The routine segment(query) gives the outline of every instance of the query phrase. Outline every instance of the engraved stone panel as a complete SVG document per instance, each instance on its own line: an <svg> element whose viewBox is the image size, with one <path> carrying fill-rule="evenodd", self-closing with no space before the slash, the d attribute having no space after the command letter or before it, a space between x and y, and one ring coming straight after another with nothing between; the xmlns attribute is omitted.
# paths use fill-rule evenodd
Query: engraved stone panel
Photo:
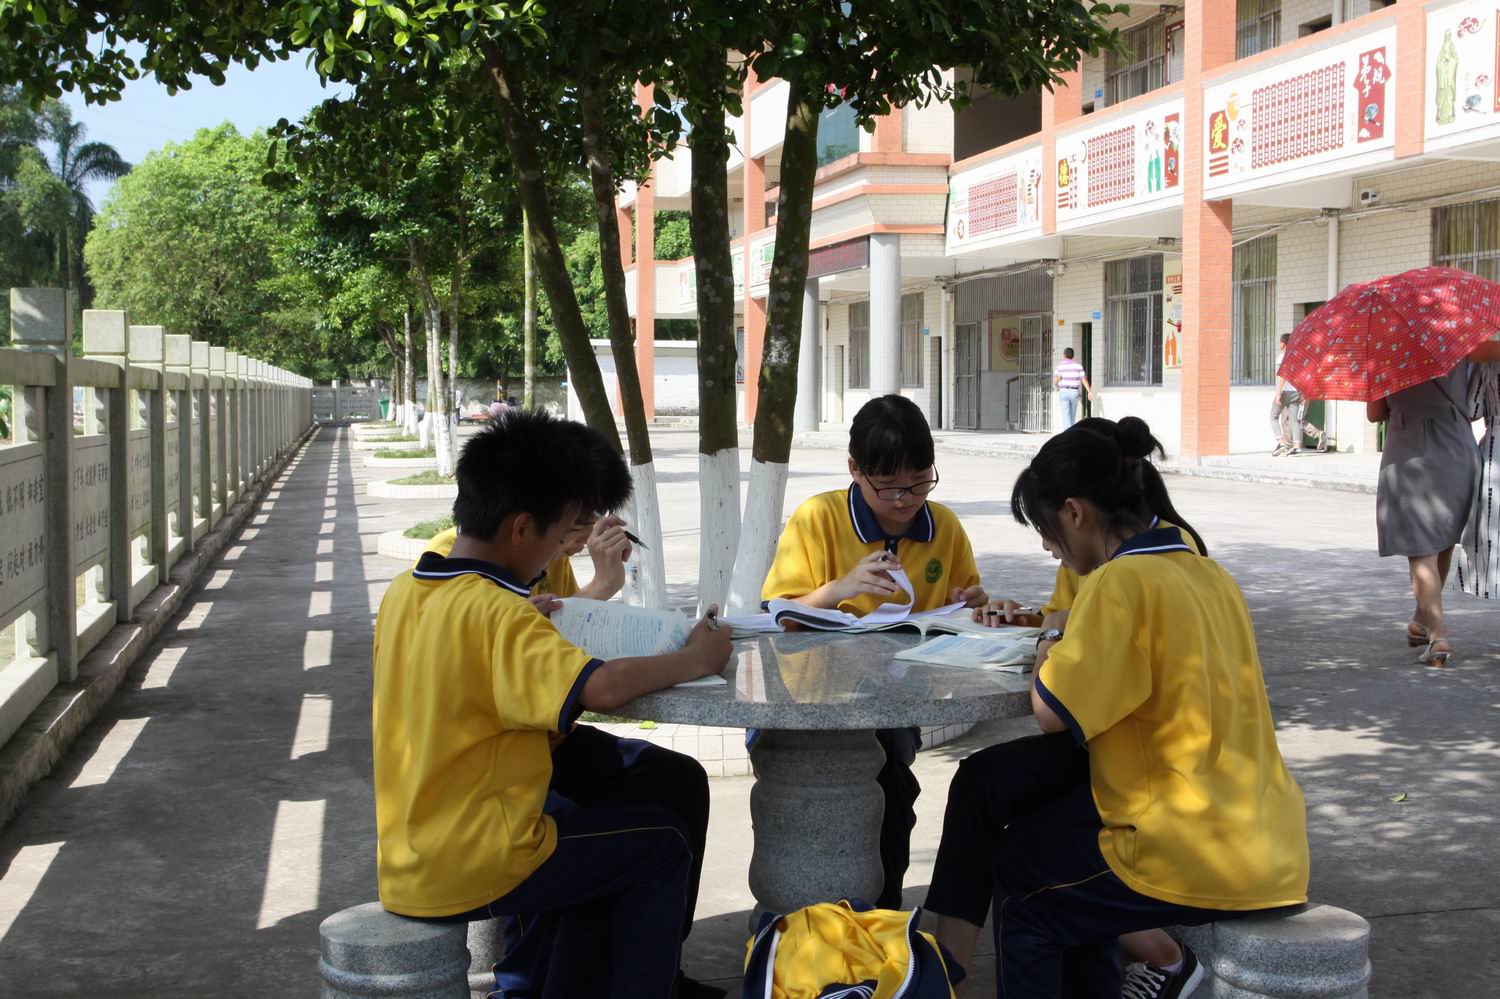
<svg viewBox="0 0 1500 999"><path fill-rule="evenodd" d="M130 431L128 447L128 485L130 520L131 534L149 525L151 517L151 463L149 431L144 428Z"/></svg>
<svg viewBox="0 0 1500 999"><path fill-rule="evenodd" d="M72 509L75 535L75 566L82 566L107 551L109 539L110 462L108 437L102 436L75 438L73 453Z"/></svg>
<svg viewBox="0 0 1500 999"><path fill-rule="evenodd" d="M0 451L0 620L9 620L15 611L41 596L46 584L45 492L46 488L43 457L40 446L21 446Z"/></svg>
<svg viewBox="0 0 1500 999"><path fill-rule="evenodd" d="M168 511L176 511L180 504L180 430L176 421L167 424L165 447L165 506Z"/></svg>

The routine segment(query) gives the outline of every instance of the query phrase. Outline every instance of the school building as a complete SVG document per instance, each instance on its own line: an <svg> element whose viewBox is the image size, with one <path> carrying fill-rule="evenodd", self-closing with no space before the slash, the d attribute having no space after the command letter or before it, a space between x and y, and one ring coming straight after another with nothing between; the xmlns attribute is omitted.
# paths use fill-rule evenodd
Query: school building
<svg viewBox="0 0 1500 999"><path fill-rule="evenodd" d="M1119 21L1130 53L1089 58L1056 89L1003 100L983 92L963 111L940 105L893 110L870 134L856 128L847 107L825 111L820 126L797 417L798 429L837 429L872 395L899 391L918 402L935 428L1048 433L1057 419L1050 374L1064 347L1073 347L1090 373L1106 416L1140 415L1181 458L1271 450L1270 411L1277 337L1346 284L1437 262L1500 278L1500 0L1186 0L1180 3L1135 2ZM730 162L731 215L741 320L739 396L744 420L753 419L774 237L778 167L788 89L782 80L750 80ZM687 151L657 164L649 183L626 189L618 201L622 221L639 221L628 277L644 383L649 387L652 320L696 317L693 261L653 261L653 211L689 208ZM1373 450L1377 440L1358 403L1315 406L1313 416L1343 450Z"/></svg>

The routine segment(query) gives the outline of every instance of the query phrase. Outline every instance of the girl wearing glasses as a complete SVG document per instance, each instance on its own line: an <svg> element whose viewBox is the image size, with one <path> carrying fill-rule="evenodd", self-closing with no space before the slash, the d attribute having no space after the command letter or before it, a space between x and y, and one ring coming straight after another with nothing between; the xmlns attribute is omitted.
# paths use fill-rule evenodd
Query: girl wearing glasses
<svg viewBox="0 0 1500 999"><path fill-rule="evenodd" d="M912 611L931 610L959 600L977 608L987 603L968 537L954 512L926 498L938 484L931 433L922 411L910 399L888 394L866 403L851 422L849 455L850 487L813 496L796 510L784 530L762 592L762 600L784 598L808 605L865 615L884 602L907 600L902 578L912 587ZM880 839L885 885L876 903L880 908L901 909L901 887L909 857L909 836L916 819L913 807L920 788L910 768L921 739L918 729L879 730L887 761L878 778L886 803Z"/></svg>

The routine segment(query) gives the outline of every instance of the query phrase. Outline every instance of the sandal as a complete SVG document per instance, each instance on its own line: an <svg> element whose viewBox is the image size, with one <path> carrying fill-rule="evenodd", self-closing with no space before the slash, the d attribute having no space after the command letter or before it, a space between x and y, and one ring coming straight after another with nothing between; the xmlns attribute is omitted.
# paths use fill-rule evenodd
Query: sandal
<svg viewBox="0 0 1500 999"><path fill-rule="evenodd" d="M1437 668L1446 667L1452 652L1446 639L1438 638L1428 643L1417 659L1417 663Z"/></svg>
<svg viewBox="0 0 1500 999"><path fill-rule="evenodd" d="M1429 644L1429 633L1427 628L1412 621L1407 627L1406 634L1408 646L1414 648Z"/></svg>

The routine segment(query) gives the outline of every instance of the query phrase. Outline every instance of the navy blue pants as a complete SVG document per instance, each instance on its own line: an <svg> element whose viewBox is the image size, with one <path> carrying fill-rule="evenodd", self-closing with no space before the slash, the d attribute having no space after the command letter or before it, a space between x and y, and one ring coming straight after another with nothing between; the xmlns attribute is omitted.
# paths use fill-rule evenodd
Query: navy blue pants
<svg viewBox="0 0 1500 999"><path fill-rule="evenodd" d="M709 805L706 773L694 759L636 740L621 739L581 725L553 751L553 774L546 809L558 825L558 846L552 856L514 891L482 908L450 919L466 921L509 916L505 933L506 953L496 967L496 985L506 999L547 999L582 996L660 998L675 995L681 945L692 926L707 830Z"/></svg>
<svg viewBox="0 0 1500 999"><path fill-rule="evenodd" d="M876 779L885 797L880 836L880 852L883 874L883 887L875 903L877 908L897 910L903 909L902 893L904 876L909 864L910 836L916 820L914 806L921 789L911 768L920 745L920 729L914 728L877 730L877 739L885 753L885 761Z"/></svg>
<svg viewBox="0 0 1500 999"><path fill-rule="evenodd" d="M990 747L964 760L953 779L926 908L982 926L991 908L997 956L997 995L1003 999L1118 998L1122 987L1117 938L1123 933L1174 925L1199 925L1246 914L1168 904L1133 891L1110 870L1097 844L1102 822L1092 797L1087 751L1077 746L1068 732L1026 738Z"/></svg>

